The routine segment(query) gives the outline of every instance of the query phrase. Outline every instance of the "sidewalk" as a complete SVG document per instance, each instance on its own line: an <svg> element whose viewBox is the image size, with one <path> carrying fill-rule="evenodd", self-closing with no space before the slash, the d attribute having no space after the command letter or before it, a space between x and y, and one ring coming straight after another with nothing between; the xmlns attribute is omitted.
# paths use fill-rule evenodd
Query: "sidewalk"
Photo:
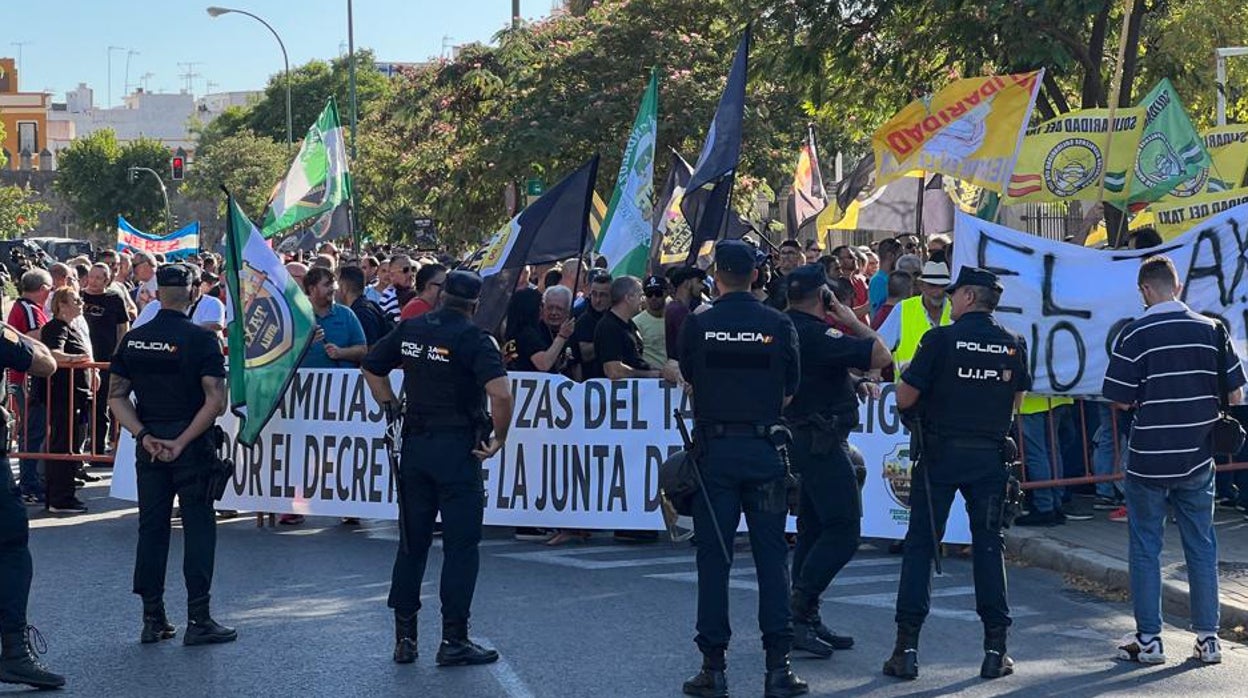
<svg viewBox="0 0 1248 698"><path fill-rule="evenodd" d="M1008 554L1028 564L1076 575L1116 590L1129 591L1127 524L1107 521L1107 512L1096 512L1096 519L1088 521L1070 521L1063 525L1050 528L1014 527L1006 531L1006 549ZM1223 628L1248 627L1248 522L1241 511L1219 507L1215 514L1215 526L1218 537L1220 593L1222 612L1221 620ZM1183 554L1177 526L1168 523L1162 559L1163 585L1163 606L1166 613L1189 614L1189 602Z"/></svg>

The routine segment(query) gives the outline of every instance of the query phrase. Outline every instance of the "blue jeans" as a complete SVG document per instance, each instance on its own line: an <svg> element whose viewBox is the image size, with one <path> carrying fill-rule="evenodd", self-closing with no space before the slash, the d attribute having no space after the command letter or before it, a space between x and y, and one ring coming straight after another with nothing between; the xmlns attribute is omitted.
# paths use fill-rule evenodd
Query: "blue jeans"
<svg viewBox="0 0 1248 698"><path fill-rule="evenodd" d="M17 439L23 452L36 453L43 451L46 437L47 408L44 403L28 398L25 386L17 386L15 396L18 409L23 411L22 417L24 424ZM41 495L45 491L40 479L38 459L24 458L20 460L20 488L23 495Z"/></svg>
<svg viewBox="0 0 1248 698"><path fill-rule="evenodd" d="M1062 411L1068 406L1061 406L1051 411L1031 414L1021 416L1021 428L1023 443L1023 453L1027 480L1031 482L1064 478L1064 473L1060 445L1057 441L1049 418L1052 413L1054 427L1060 422ZM1031 505L1037 512L1046 513L1060 509L1061 488L1041 488L1031 490ZM1051 448L1056 443L1057 449Z"/></svg>
<svg viewBox="0 0 1248 698"><path fill-rule="evenodd" d="M1099 423L1094 435L1094 448L1092 462L1094 475L1108 475L1115 472L1115 461L1119 454L1125 455L1124 447L1129 431L1129 418L1126 413L1118 412L1117 417L1117 432L1115 436L1115 422L1112 407L1107 403L1097 403ZM1098 482L1096 486L1096 495L1106 498L1116 498L1122 487L1120 482Z"/></svg>
<svg viewBox="0 0 1248 698"><path fill-rule="evenodd" d="M1214 633L1219 629L1220 611L1218 598L1217 543L1213 525L1214 503L1214 472L1209 468L1176 482L1163 484L1132 476L1123 480L1128 511L1130 586L1137 631L1144 634L1158 635L1162 628L1162 595L1160 558L1163 545L1167 498L1178 522L1186 563L1190 594L1192 626L1196 632Z"/></svg>

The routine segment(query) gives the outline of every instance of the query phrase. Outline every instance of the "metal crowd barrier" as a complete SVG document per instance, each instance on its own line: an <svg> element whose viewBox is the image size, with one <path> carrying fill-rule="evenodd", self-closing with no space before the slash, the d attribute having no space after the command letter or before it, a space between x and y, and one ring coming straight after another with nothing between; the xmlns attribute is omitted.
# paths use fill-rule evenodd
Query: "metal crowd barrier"
<svg viewBox="0 0 1248 698"><path fill-rule="evenodd" d="M1098 401L1076 400L1073 405L1060 406L1043 413L1046 424L1045 437L1048 453L1047 478L1030 478L1024 465L1021 479L1023 489L1037 489L1095 484L1123 480L1123 457L1126 447L1120 432L1122 413L1114 408L1110 410L1110 430L1113 446L1113 463L1111 473L1096 474L1093 461L1096 446L1089 431L1089 410L1097 410ZM1060 437L1063 427L1077 432L1076 441L1082 461L1082 474L1071 474L1080 470L1061 457L1074 449ZM1228 462L1217 462L1216 471L1225 472L1248 469L1248 461L1238 461L1239 454L1231 454ZM1016 415L1016 430L1014 435L1019 447L1020 462L1026 463L1026 440L1023 436L1022 415ZM1067 419L1071 421L1067 424L1062 424Z"/></svg>
<svg viewBox="0 0 1248 698"><path fill-rule="evenodd" d="M40 379L28 375L25 386L21 393L21 405L17 392L11 389L8 399L10 412L16 417L15 435L18 448L9 454L11 458L62 461L79 461L98 464L112 464L119 433L119 425L112 421L108 426L107 449L96 449L95 445L104 428L99 423L99 401L107 401L107 392L93 389L87 399L85 410L86 424L74 424L74 410L67 405L57 404L55 410L53 403L62 401L59 396L53 397L53 382L62 371L68 371L67 390L71 400L77 387L78 377L76 369L98 369L102 375L111 365L107 362L58 362L57 372L48 378ZM42 410L44 418L44 432L42 444L39 449L28 449L30 421L28 417L33 409ZM54 424L61 425L71 434L69 449L65 452L53 452L49 446L51 428ZM36 402L33 395L36 381L43 381L43 405Z"/></svg>

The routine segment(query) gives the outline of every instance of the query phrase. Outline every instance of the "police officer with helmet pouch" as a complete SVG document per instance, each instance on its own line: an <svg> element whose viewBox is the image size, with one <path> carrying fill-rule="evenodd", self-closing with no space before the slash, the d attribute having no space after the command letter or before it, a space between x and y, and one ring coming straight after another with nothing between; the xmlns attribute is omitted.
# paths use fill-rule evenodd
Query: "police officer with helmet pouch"
<svg viewBox="0 0 1248 698"><path fill-rule="evenodd" d="M421 605L421 588L437 514L442 515L444 560L441 569L442 639L435 661L440 666L480 665L497 661L499 654L468 639L468 623L479 567L479 554L485 499L481 463L502 449L511 421L513 400L499 347L492 337L471 322L483 284L475 272L456 270L446 276L440 308L400 324L369 351L361 367L374 398L385 410L392 429L400 425L400 405L387 377L391 370L402 367L406 407L401 420L401 456L395 476L399 498L400 547L395 561L388 604L395 611L395 663L412 663L417 657L417 615Z"/></svg>
<svg viewBox="0 0 1248 698"><path fill-rule="evenodd" d="M679 335L679 365L691 394L695 424L693 458L697 464L702 488L692 499L698 578L697 633L695 640L704 657L701 672L684 683L683 690L688 695L716 698L728 696L725 656L730 637L728 595L733 539L743 511L747 522L759 588L759 623L766 655L765 696L783 698L807 693L808 685L794 675L789 664L793 632L788 604L789 583L784 532L789 506L790 477L786 477L786 462L776 446L787 444L787 432L781 424L781 411L797 390L800 375L797 340L792 321L786 315L764 305L749 291L757 273L754 250L741 241L722 241L715 248L716 281L723 293L709 310L688 316Z"/></svg>
<svg viewBox="0 0 1248 698"><path fill-rule="evenodd" d="M896 607L897 638L893 653L884 666L884 675L913 680L918 676L917 646L920 629L930 609L932 567L955 494L960 491L965 499L971 533L977 610L984 625L984 658L979 675L988 680L1013 673L1013 661L1006 653L1006 636L1010 623L1003 555L1003 527L1008 525L1009 473L1006 463L1014 460L1013 443L1008 437L1013 416L1031 382L1024 338L1002 327L993 316L1003 289L995 273L965 266L948 289L954 324L935 328L924 335L915 356L897 386L897 407L906 413L911 430L917 430L921 452L911 474L911 508Z"/></svg>
<svg viewBox="0 0 1248 698"><path fill-rule="evenodd" d="M236 631L215 622L209 614L210 591L215 559L216 529L211 480L219 476L215 422L227 406L224 358L216 334L196 324L187 315L195 276L186 264L162 266L157 273L157 295L162 307L154 319L126 334L112 360L109 405L120 424L135 436L136 474L139 503L139 531L133 591L143 599L142 643L148 644L175 637L176 629L167 619L163 600L174 496L178 496L185 538L183 567L188 596L188 626L182 642L186 645L213 644L235 641Z"/></svg>
<svg viewBox="0 0 1248 698"><path fill-rule="evenodd" d="M821 657L830 657L834 650L853 647L853 637L835 635L822 622L819 615L820 597L858 549L862 514L857 474L848 454L848 434L858 425L858 381L849 370L867 371L884 368L892 363L891 354L881 338L856 318L851 309L839 302L828 287L824 268L816 263L795 268L786 278L788 313L797 331L800 346L801 384L783 413L793 433L792 466L801 476L801 501L797 522L797 538L792 567L793 589L790 603L794 625L794 648ZM850 337L825 322L827 312L858 336Z"/></svg>

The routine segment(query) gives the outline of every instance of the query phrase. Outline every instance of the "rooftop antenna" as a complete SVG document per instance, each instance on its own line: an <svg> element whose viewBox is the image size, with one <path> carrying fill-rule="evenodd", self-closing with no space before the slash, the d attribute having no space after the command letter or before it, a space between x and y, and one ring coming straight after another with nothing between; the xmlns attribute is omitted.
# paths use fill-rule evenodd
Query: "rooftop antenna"
<svg viewBox="0 0 1248 698"><path fill-rule="evenodd" d="M20 75L22 67L23 46L32 44L35 42L29 41L16 41L10 43L17 48L17 69Z"/></svg>
<svg viewBox="0 0 1248 698"><path fill-rule="evenodd" d="M129 77L131 61L131 56L140 55L138 51L132 49L127 50L126 59L124 90L126 95L130 94L131 89L129 81Z"/></svg>
<svg viewBox="0 0 1248 698"><path fill-rule="evenodd" d="M150 72L146 72L138 78L142 84L142 88L145 93L150 92L149 84L152 77L154 77L154 73Z"/></svg>
<svg viewBox="0 0 1248 698"><path fill-rule="evenodd" d="M184 68L185 72L179 74L179 77L185 81L185 92L190 95L193 91L193 80L203 76L194 70L196 66L204 64L201 62L180 62L176 64L181 68Z"/></svg>

